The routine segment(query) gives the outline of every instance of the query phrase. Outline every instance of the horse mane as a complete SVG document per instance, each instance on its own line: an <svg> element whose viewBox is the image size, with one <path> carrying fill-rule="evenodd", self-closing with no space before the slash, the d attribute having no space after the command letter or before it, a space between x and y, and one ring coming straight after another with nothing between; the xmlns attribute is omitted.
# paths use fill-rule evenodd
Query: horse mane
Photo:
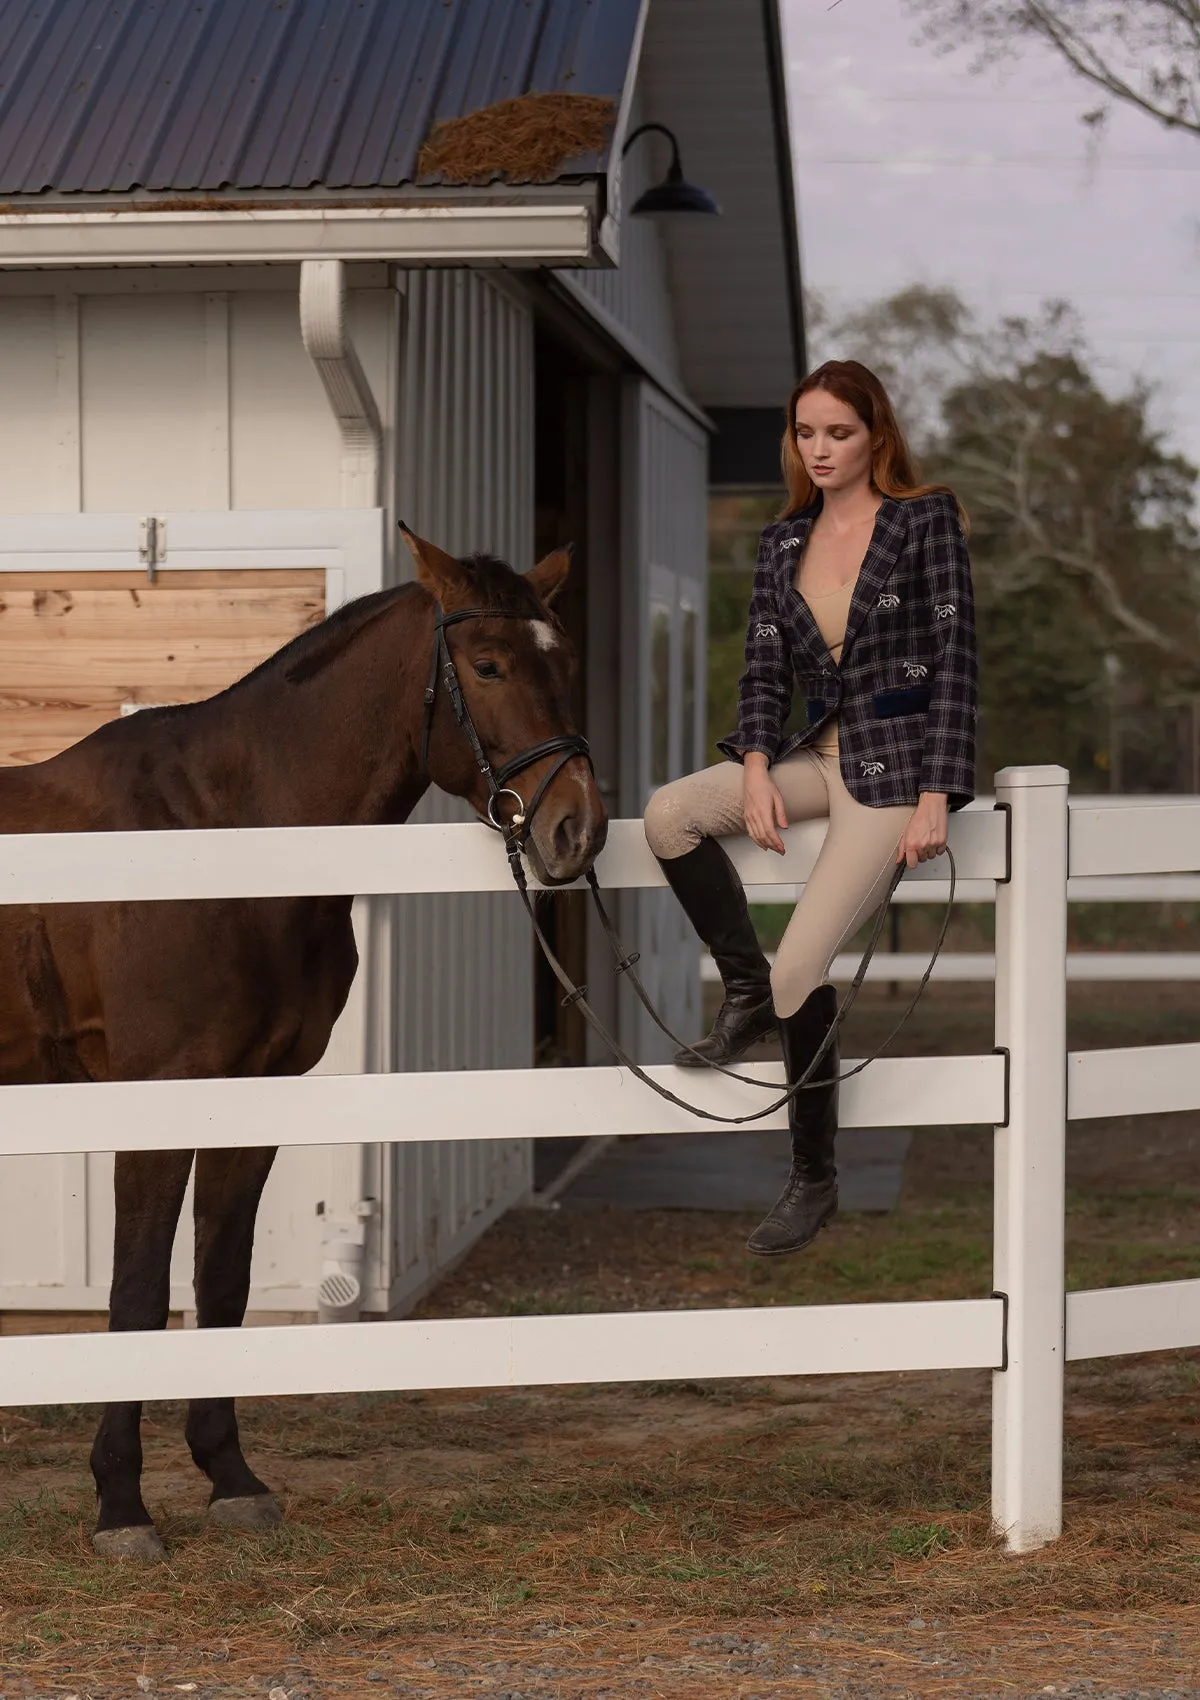
<svg viewBox="0 0 1200 1700"><path fill-rule="evenodd" d="M366 594L341 606L325 619L303 631L231 687L231 691L280 672L287 684L300 684L318 675L337 660L368 625L403 599L414 599L423 589L418 584L411 583ZM531 619L548 619L558 628L557 623L522 575L498 557L476 553L460 561L470 577L472 594L470 604L491 612L515 614Z"/></svg>

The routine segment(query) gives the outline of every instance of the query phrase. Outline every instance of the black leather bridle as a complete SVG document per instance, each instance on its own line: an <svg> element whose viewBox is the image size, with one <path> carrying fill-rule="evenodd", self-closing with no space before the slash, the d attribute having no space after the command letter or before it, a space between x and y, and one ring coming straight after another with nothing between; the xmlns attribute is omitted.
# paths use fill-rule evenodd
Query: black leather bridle
<svg viewBox="0 0 1200 1700"><path fill-rule="evenodd" d="M503 835L510 864L515 866L528 838L531 822L550 785L565 765L577 757L583 757L592 765L588 740L580 733L564 733L539 742L494 769L489 761L468 709L456 668L445 637L446 627L471 619L529 618L510 610L467 609L449 613L439 610L434 621L434 642L424 702L421 748L421 767L428 774L429 745L440 680L444 687L456 723L467 739L489 793L486 808L486 824ZM559 757L544 774L528 804L509 782L536 762L557 753ZM508 822L497 818L496 807L505 796L512 799L517 807Z"/></svg>
<svg viewBox="0 0 1200 1700"><path fill-rule="evenodd" d="M649 1076L631 1059L588 1001L588 987L575 985L541 928L529 891L520 852L526 845L532 820L550 784L566 764L580 755L592 765L589 743L581 733L564 733L540 742L494 769L489 761L471 717L445 636L445 627L475 618L529 618L510 610L470 609L436 613L429 675L425 692L421 745L421 766L428 775L428 754L439 683L444 685L455 722L466 737L489 792L485 823L503 835L509 866L541 951L564 992L564 1005L574 1005L620 1064L663 1099L701 1119L725 1125L745 1125L773 1115L801 1091L829 1084L816 1076L856 998L880 938L890 901L904 871L903 862L896 868L853 981L824 1040L804 1074L764 1110L740 1116L722 1116L690 1104ZM593 868L585 876L604 933L614 954L616 972L626 974L635 993L657 1027L680 1049L694 1049L672 1033L654 1006L635 968L640 953L626 952L601 897ZM837 1078L842 1081L862 1071L887 1048L910 1017L931 975L946 936L955 897L956 871L953 853L946 849L950 870L950 894L937 941L917 990L890 1034L874 1053ZM508 782L536 762L555 753L560 757L544 775L528 804ZM776 1086L704 1059L705 1066L744 1084L775 1092ZM496 818L496 804L507 795L518 805L509 822Z"/></svg>

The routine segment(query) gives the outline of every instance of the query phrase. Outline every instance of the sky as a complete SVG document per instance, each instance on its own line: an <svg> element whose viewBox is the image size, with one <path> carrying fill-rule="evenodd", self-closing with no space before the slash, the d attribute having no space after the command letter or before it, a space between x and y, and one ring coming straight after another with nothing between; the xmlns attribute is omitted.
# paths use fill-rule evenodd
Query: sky
<svg viewBox="0 0 1200 1700"><path fill-rule="evenodd" d="M804 280L834 307L875 299L913 282L954 287L984 318L1033 313L1048 296L1076 305L1095 356L1095 375L1112 391L1140 375L1159 386L1153 416L1172 446L1200 463L1200 137L1170 132L1135 110L1116 107L1098 147L1078 116L1100 98L1044 48L1028 45L1017 61L972 74L967 51L944 56L920 39L920 23L898 0L782 0Z"/></svg>

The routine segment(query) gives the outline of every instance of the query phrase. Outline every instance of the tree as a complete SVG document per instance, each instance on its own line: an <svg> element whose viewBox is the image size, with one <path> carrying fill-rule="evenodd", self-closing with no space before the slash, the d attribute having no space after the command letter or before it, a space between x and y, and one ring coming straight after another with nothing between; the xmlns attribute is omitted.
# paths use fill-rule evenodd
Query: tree
<svg viewBox="0 0 1200 1700"><path fill-rule="evenodd" d="M988 767L1016 760L1062 760L1083 780L1112 766L1114 728L1124 727L1128 758L1119 778L1124 785L1154 790L1174 787L1180 778L1176 731L1181 707L1200 687L1200 542L1192 519L1197 470L1168 447L1150 422L1151 390L1139 382L1113 397L1092 376L1091 357L1073 313L1061 303L1047 306L1036 320L1008 319L990 331L970 334L964 376L942 396L942 427L928 450L929 472L951 484L970 513L979 602L982 713Z"/></svg>
<svg viewBox="0 0 1200 1700"><path fill-rule="evenodd" d="M878 301L861 305L837 316L823 299L806 297L806 324L815 364L827 358L857 358L870 367L884 383L912 445L922 451L935 437L940 427L942 403L949 386L965 376L970 367L973 332L972 318L964 302L953 289L913 285Z"/></svg>
<svg viewBox="0 0 1200 1700"><path fill-rule="evenodd" d="M991 766L1014 760L1062 760L1079 774L1112 764L1112 726L1124 720L1131 759L1120 779L1143 788L1169 788L1178 781L1174 726L1180 707L1200 686L1200 546L1191 517L1198 473L1165 446L1148 421L1149 391L1141 384L1114 398L1104 393L1089 371L1088 354L1071 315L1053 306L1036 322L1009 320L985 340L972 372L944 396L942 430L928 469L952 485L969 511L979 599L981 705Z"/></svg>
<svg viewBox="0 0 1200 1700"><path fill-rule="evenodd" d="M1055 573L1078 582L1113 644L1142 649L1158 664L1191 678L1200 677L1200 601L1197 597L1198 539L1190 516L1198 472L1184 458L1167 450L1147 419L1152 392L1140 381L1116 398L1105 395L1087 368L1088 354L1070 311L1058 303L1047 309L1041 321L1008 319L982 347L971 372L943 397L943 429L932 449L945 477L968 499L980 540L987 539L996 589L1000 594L1024 591Z"/></svg>
<svg viewBox="0 0 1200 1700"><path fill-rule="evenodd" d="M976 70L1032 41L1048 45L1080 77L1102 93L1101 105L1081 115L1092 126L1102 124L1114 100L1135 107L1169 128L1182 128L1200 136L1200 0L907 0L911 10L925 21L925 37L948 50L963 45L977 49Z"/></svg>

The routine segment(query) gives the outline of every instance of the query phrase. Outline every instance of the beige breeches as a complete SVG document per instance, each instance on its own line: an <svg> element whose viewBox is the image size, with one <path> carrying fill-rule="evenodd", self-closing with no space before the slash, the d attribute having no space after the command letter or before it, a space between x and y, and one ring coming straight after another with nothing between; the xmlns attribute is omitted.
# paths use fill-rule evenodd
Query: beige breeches
<svg viewBox="0 0 1200 1700"><path fill-rule="evenodd" d="M821 851L780 944L771 975L774 1006L780 1017L791 1016L826 978L832 958L882 898L893 871L899 839L913 811L911 807L869 807L852 799L841 778L837 756L804 748L769 770L782 796L789 824L826 816L829 822ZM644 814L649 847L664 861L692 851L704 836L725 837L744 833L742 766L738 762L727 761L667 784L653 795Z"/></svg>

